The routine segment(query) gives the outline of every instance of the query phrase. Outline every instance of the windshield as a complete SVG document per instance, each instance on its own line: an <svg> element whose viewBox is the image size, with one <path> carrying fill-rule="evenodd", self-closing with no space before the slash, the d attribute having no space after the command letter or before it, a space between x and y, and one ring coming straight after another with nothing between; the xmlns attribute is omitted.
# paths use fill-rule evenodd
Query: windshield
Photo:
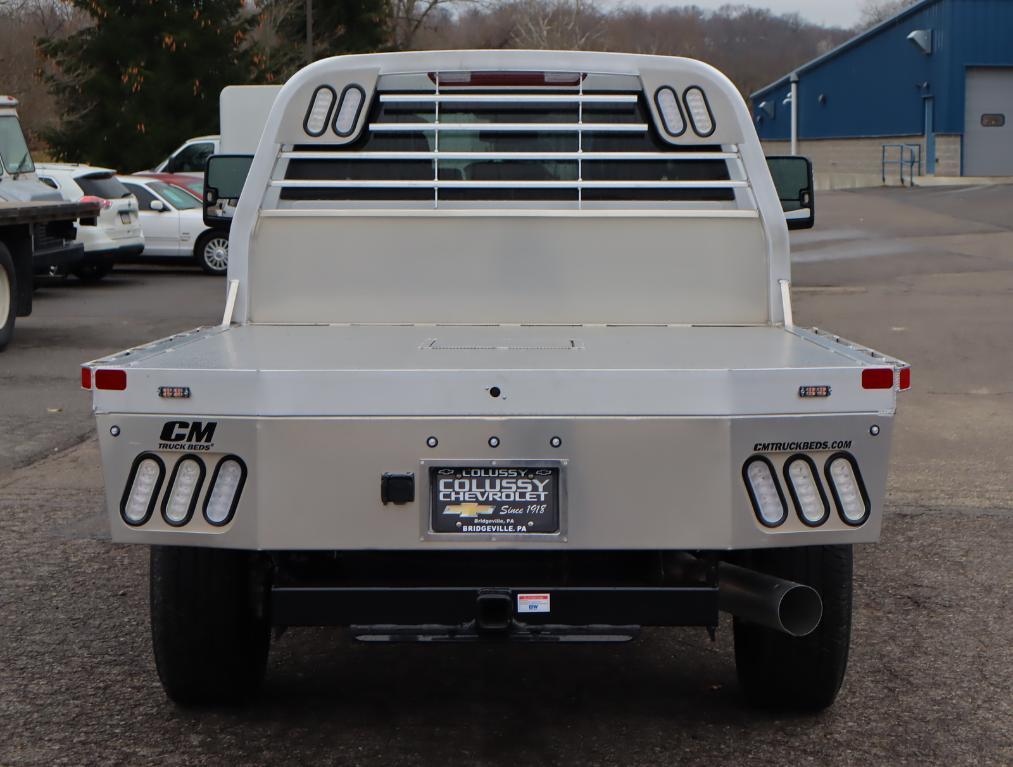
<svg viewBox="0 0 1013 767"><path fill-rule="evenodd" d="M192 209L201 207L201 202L191 195L181 189L162 183L154 183L150 186L174 207L181 210Z"/></svg>
<svg viewBox="0 0 1013 767"><path fill-rule="evenodd" d="M12 115L0 116L0 159L9 174L15 174L33 172L35 168L18 119Z"/></svg>

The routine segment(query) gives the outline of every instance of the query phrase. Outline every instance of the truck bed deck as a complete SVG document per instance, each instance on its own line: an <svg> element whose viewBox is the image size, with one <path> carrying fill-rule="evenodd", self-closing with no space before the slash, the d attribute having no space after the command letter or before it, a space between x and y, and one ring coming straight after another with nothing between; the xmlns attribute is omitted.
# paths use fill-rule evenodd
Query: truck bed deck
<svg viewBox="0 0 1013 767"><path fill-rule="evenodd" d="M126 392L109 393L99 409L113 408L129 396L130 410L184 412L188 409L214 415L655 415L688 415L837 412L872 412L893 406L893 390L862 390L861 369L894 362L824 334L772 326L619 326L263 325L250 324L222 328L204 328L90 363L94 367L124 367L130 382ZM190 387L193 400L166 400L156 397L159 386ZM831 386L829 398L800 398L799 386ZM150 385L134 387L138 379Z"/></svg>

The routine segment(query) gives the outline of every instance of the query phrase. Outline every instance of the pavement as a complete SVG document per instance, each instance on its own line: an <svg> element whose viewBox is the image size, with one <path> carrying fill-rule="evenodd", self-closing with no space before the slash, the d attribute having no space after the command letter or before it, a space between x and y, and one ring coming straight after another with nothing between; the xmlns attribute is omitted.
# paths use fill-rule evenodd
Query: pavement
<svg viewBox="0 0 1013 767"><path fill-rule="evenodd" d="M795 320L826 328L912 362L914 389L901 397L882 543L856 548L856 611L848 679L835 707L819 715L771 714L748 709L735 684L729 621L724 621L713 644L702 630L650 630L633 644L614 646L365 646L331 629L290 629L274 644L263 696L241 708L183 711L167 701L158 685L150 650L145 549L109 544L103 517L102 484L87 395L76 388L79 362L219 318L224 283L182 270L117 270L102 286L46 285L36 295L36 314L19 321L14 343L0 358L0 761L0 765L127 764L558 765L774 764L1007 765L1013 763L1013 599L1013 486L1008 449L1012 427L1013 186L979 188L884 189L820 194L817 229L793 234Z"/></svg>

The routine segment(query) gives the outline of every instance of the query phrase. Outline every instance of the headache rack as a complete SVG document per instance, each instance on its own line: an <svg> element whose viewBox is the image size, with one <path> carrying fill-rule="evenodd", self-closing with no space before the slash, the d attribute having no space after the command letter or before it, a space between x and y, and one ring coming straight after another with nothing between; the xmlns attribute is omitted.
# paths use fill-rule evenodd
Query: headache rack
<svg viewBox="0 0 1013 767"><path fill-rule="evenodd" d="M642 92L585 92L583 75L575 78L579 84L569 88L441 88L437 77L432 91L380 91L374 95L363 133L353 142L340 145L314 144L283 147L272 182L279 208L490 208L494 207L587 208L688 208L757 210L736 145L697 145L681 147L659 137Z"/></svg>

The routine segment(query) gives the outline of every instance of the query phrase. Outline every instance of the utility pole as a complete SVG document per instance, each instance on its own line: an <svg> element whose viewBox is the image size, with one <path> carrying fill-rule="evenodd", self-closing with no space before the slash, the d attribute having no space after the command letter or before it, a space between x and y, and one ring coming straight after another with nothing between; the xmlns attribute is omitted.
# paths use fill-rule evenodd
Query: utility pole
<svg viewBox="0 0 1013 767"><path fill-rule="evenodd" d="M313 44L313 11L312 0L306 0L306 63L309 64L314 61Z"/></svg>

